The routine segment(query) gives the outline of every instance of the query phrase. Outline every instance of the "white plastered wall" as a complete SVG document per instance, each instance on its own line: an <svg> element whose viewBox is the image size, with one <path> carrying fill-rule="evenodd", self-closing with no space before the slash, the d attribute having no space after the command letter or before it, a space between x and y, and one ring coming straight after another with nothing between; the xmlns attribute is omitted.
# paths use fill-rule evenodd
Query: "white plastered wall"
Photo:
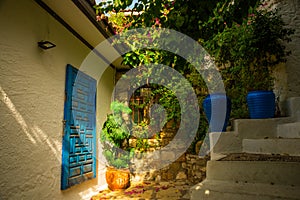
<svg viewBox="0 0 300 200"><path fill-rule="evenodd" d="M292 40L291 42L286 44L287 50L291 51L291 55L287 58L287 62L279 65L275 71L276 82L275 89L276 94L280 97L280 101L284 102L287 98L300 96L300 78L299 80L300 72L300 0L276 0L274 2L277 8L279 8L279 12L282 16L284 21L287 25L289 27L295 30L295 34L291 36Z"/></svg>
<svg viewBox="0 0 300 200"><path fill-rule="evenodd" d="M62 141L65 76L65 68L68 63L79 68L90 51L87 47L44 10L34 0L23 0L19 1L1 0L0 5L0 133L0 156L1 160L0 169L0 199L90 199L91 195L98 192L100 187L105 183L102 162L98 162L98 169L97 178L71 188L65 191L60 191L61 171L61 147ZM109 103L113 86L113 79L114 71L108 68L103 74L98 84L97 117L97 132L104 119L109 108ZM37 47L37 41L48 40L54 43L58 46L48 50L42 50ZM101 68L107 67L100 59L90 59L89 64Z"/></svg>

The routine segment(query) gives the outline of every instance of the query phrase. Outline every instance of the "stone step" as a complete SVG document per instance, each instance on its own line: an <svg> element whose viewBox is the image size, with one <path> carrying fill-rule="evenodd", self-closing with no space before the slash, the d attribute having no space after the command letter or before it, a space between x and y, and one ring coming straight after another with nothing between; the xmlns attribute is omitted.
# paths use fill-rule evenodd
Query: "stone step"
<svg viewBox="0 0 300 200"><path fill-rule="evenodd" d="M223 181L209 180L204 180L204 181L194 186L190 189L190 199L193 200L207 199L214 200L221 200L219 199L226 200L252 200L256 199L263 200L292 200L299 199L300 195L300 187L296 186L273 185L269 184L253 183L247 183Z"/></svg>
<svg viewBox="0 0 300 200"><path fill-rule="evenodd" d="M279 154L283 155L300 156L300 139L287 139L277 138L275 139L244 139L242 142L242 151L246 153L269 154Z"/></svg>
<svg viewBox="0 0 300 200"><path fill-rule="evenodd" d="M235 132L211 132L210 134L209 132L210 144L210 152L211 160L217 160L221 158L226 156L228 154L233 153L237 153L242 152L242 141Z"/></svg>
<svg viewBox="0 0 300 200"><path fill-rule="evenodd" d="M279 124L277 127L277 137L282 138L300 138L300 122L295 122L293 123Z"/></svg>
<svg viewBox="0 0 300 200"><path fill-rule="evenodd" d="M287 115L293 117L298 121L300 121L300 97L293 97L289 98L286 102L287 111Z"/></svg>
<svg viewBox="0 0 300 200"><path fill-rule="evenodd" d="M268 137L269 138L276 138L277 136L277 128L278 124L281 124L294 122L294 118L290 117L283 117L281 118L260 119L240 119L234 120L233 125L234 123L234 132L239 135L240 138L245 139L260 139Z"/></svg>
<svg viewBox="0 0 300 200"><path fill-rule="evenodd" d="M234 182L252 183L255 184L259 183L275 185L296 186L300 186L300 162L290 162L268 161L207 161L207 175L206 179L209 180L227 181Z"/></svg>

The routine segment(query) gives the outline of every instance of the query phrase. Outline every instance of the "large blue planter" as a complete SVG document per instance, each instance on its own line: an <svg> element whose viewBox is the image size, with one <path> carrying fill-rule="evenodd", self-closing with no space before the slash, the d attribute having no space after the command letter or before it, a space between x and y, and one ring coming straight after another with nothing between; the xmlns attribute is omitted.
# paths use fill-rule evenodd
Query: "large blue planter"
<svg viewBox="0 0 300 200"><path fill-rule="evenodd" d="M273 91L253 91L248 93L247 97L248 111L249 109L250 118L254 119L273 118L275 114L275 107L276 109L275 102L275 95Z"/></svg>
<svg viewBox="0 0 300 200"><path fill-rule="evenodd" d="M212 132L222 132L226 131L226 128L229 120L231 109L231 100L225 95L227 94L219 93L215 93L209 95L204 99L203 104L204 111L207 119L209 123L209 131Z"/></svg>

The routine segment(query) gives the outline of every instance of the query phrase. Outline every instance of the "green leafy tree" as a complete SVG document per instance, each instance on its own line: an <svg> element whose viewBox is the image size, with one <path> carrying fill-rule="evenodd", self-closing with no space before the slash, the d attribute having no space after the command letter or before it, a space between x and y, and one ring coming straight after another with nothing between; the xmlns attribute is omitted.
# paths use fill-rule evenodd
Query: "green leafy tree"
<svg viewBox="0 0 300 200"><path fill-rule="evenodd" d="M289 54L283 43L290 41L289 37L293 32L293 30L286 28L281 17L276 10L269 9L271 5L260 0L175 0L138 0L133 7L132 14L128 16L124 16L123 10L132 4L132 1L115 1L103 2L96 7L97 14L104 13L111 13L109 20L113 23L117 33L122 33L132 29L138 28L153 27L153 29L166 28L172 29L187 35L197 41L207 50L219 67L219 71L222 75L227 94L232 99L232 117L237 118L244 118L248 116L245 97L248 90L253 89L273 89L272 67L281 62L285 62L286 58ZM132 47L133 51L123 55L124 60L124 64L136 67L151 63L160 63L174 68L188 79L196 91L199 101L200 106L207 93L207 87L203 79L190 63L181 57L166 51ZM169 116L178 117L179 109L178 102L171 100L174 99L172 92L160 87L153 87L153 95L159 93L162 104L167 107L172 107L168 114ZM207 130L207 123L202 121L196 141L201 139ZM155 34L151 35L151 39L160 36ZM203 116L200 120L204 120Z"/></svg>

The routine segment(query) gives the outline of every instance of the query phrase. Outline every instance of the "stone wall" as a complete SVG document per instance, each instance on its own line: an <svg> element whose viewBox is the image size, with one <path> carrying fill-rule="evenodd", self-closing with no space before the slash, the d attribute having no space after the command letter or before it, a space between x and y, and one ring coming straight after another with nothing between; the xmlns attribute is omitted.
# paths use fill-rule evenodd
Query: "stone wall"
<svg viewBox="0 0 300 200"><path fill-rule="evenodd" d="M194 183L198 183L204 180L206 176L206 164L209 159L209 157L201 158L199 156L185 153L176 160L169 165L161 169L157 170L151 170L147 172L143 173L132 173L131 180L132 182L147 181L155 181L159 182L160 181L183 180L188 181Z"/></svg>
<svg viewBox="0 0 300 200"><path fill-rule="evenodd" d="M295 34L291 36L292 41L286 44L287 49L290 50L292 54L288 58L286 63L279 65L275 73L277 78L276 83L276 92L280 98L280 101L285 101L287 98L292 97L300 96L300 78L299 80L300 72L300 68L299 70L300 64L300 0L276 0L272 2L274 2L279 11L288 27L295 29Z"/></svg>
<svg viewBox="0 0 300 200"><path fill-rule="evenodd" d="M193 183L197 183L201 181L205 178L206 174L206 163L209 157L201 158L197 155L185 153L182 155L179 153L182 152L183 145L180 141L173 148L169 148L164 152L160 152L158 157L153 159L149 158L146 159L138 154L136 158L132 162L132 170L133 174L132 179L133 182L137 181L146 180L158 181L177 180L187 180ZM145 152L161 151L165 147L171 142L174 143L174 136L176 135L178 127L174 127L173 122L169 122L161 132L158 138L142 139L148 143L148 147ZM137 139L130 139L128 144L132 147L137 148L138 152L137 143ZM144 170L151 162L156 163L155 167L149 168L147 172L139 173L139 172ZM139 159L144 159L143 162L144 165L137 165ZM161 165L165 165L165 167L161 168Z"/></svg>
<svg viewBox="0 0 300 200"><path fill-rule="evenodd" d="M138 137L129 139L129 146L135 148L136 154L135 158L132 161L131 170L132 172L131 181L136 182L146 180L158 181L179 180L187 180L193 183L197 183L203 180L206 175L206 163L209 158L199 158L199 156L186 153L182 153L182 148L186 148L181 141L176 142L174 138L179 127L179 123L173 121L169 121L160 132L158 136L150 138L139 139ZM126 100L128 97L128 93L127 88L121 88L115 93L117 99L122 100ZM154 152L154 151L158 152L156 158L148 158L142 157L149 152ZM176 144L176 145L166 150L163 149L171 142ZM147 143L148 147L144 148L137 144L142 141L143 143ZM124 73L116 73L116 80L119 80ZM137 127L137 133L132 132L134 136L139 136L138 129ZM149 167L151 162L156 166ZM161 168L162 164L166 167ZM144 170L147 166L148 170Z"/></svg>
<svg viewBox="0 0 300 200"><path fill-rule="evenodd" d="M193 183L197 183L200 182L205 179L206 175L206 163L209 158L200 158L199 156L185 153L178 159L174 162L168 166L156 172L152 178L156 178L157 180L158 175L163 181L172 180L187 180Z"/></svg>

